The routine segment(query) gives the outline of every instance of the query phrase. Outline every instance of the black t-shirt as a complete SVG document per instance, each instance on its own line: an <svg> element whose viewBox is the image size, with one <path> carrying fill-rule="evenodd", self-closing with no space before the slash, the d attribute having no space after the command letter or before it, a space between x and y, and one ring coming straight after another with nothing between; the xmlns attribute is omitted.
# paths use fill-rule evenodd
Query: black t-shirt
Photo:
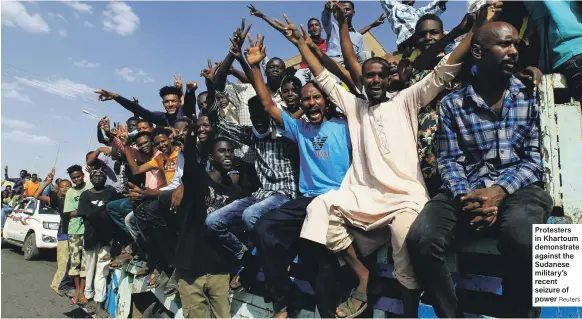
<svg viewBox="0 0 582 319"><path fill-rule="evenodd" d="M68 233L68 226L70 218L69 214L63 214L64 203L65 197L61 197L54 191L50 191L49 194L50 202L49 207L55 210L59 213L61 219L59 229L57 233L57 236Z"/></svg>
<svg viewBox="0 0 582 319"><path fill-rule="evenodd" d="M97 244L101 244L103 246L109 245L113 237L112 232L115 226L112 221L109 215L106 207L109 202L117 199L117 192L112 186L106 186L101 192L94 192L94 189L90 189L83 192L80 196L78 208L78 214L85 216L84 249L93 249Z"/></svg>
<svg viewBox="0 0 582 319"><path fill-rule="evenodd" d="M220 274L229 272L230 268L229 260L233 260L230 253L221 246L215 236L205 226L205 220L208 215L238 199L246 196L251 189L238 186L253 184L246 181L252 178L254 172L249 172L244 169L239 169L239 185L224 183L220 184L215 182L208 174L204 165L198 162L195 151L185 155L184 173L182 180L184 187L184 196L177 213L180 226L180 230L175 253L180 258L175 258L175 267L189 270L200 275L207 274Z"/></svg>

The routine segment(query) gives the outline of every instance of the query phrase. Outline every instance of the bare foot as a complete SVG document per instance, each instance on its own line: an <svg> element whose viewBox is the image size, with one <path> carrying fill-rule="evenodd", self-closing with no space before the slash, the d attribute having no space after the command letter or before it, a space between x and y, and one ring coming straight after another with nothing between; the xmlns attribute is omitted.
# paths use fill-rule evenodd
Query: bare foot
<svg viewBox="0 0 582 319"><path fill-rule="evenodd" d="M288 318L288 314L285 310L284 312L280 312L275 314L272 318L280 318L284 319Z"/></svg>

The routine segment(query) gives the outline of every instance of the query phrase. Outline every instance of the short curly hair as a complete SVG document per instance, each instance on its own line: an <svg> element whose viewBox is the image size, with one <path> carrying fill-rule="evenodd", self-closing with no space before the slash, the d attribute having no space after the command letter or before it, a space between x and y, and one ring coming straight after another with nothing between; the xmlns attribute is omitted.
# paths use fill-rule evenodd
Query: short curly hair
<svg viewBox="0 0 582 319"><path fill-rule="evenodd" d="M161 88L159 92L159 96L163 99L164 96L169 95L176 95L180 97L183 95L182 91L178 88L174 86L165 86Z"/></svg>

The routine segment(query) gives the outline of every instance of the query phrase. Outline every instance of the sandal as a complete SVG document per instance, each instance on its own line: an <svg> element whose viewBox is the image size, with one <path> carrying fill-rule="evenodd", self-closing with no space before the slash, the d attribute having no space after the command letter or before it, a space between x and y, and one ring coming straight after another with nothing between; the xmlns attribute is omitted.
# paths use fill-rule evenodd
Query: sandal
<svg viewBox="0 0 582 319"><path fill-rule="evenodd" d="M132 259L132 257L131 255L126 253L127 254L123 254L115 258L109 265L110 268L115 269L120 269Z"/></svg>
<svg viewBox="0 0 582 319"><path fill-rule="evenodd" d="M160 276L159 272L156 270L154 270L150 275L149 280L148 278L147 284L149 288L157 288L160 284L159 280L158 280Z"/></svg>
<svg viewBox="0 0 582 319"><path fill-rule="evenodd" d="M238 289L242 286L241 280L239 275L235 275L230 282L230 288L234 291Z"/></svg>
<svg viewBox="0 0 582 319"><path fill-rule="evenodd" d="M345 314L345 317L339 317L336 310L336 318L353 318L358 316L362 314L366 310L368 305L367 302L367 294L360 291L355 287L351 292L349 298L344 302L338 306L339 310ZM362 303L358 309L353 303L352 299L358 300L362 302Z"/></svg>
<svg viewBox="0 0 582 319"><path fill-rule="evenodd" d="M83 297L77 300L79 301L77 302L78 304L83 306L87 304L88 303L88 299L85 297Z"/></svg>
<svg viewBox="0 0 582 319"><path fill-rule="evenodd" d="M148 267L146 266L142 268L141 268L135 273L135 277L141 277L146 275L150 272Z"/></svg>
<svg viewBox="0 0 582 319"><path fill-rule="evenodd" d="M174 276L172 276L169 281L165 288L164 292L164 296L168 297L177 293L178 289L178 285L176 281Z"/></svg>
<svg viewBox="0 0 582 319"><path fill-rule="evenodd" d="M72 305L76 305L78 302L78 301L77 297L73 297L72 299L71 297L71 303Z"/></svg>

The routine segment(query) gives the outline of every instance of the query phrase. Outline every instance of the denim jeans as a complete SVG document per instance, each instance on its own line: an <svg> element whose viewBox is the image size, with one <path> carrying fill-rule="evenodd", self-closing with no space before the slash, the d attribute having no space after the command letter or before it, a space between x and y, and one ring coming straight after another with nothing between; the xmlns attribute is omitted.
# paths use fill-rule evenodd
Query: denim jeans
<svg viewBox="0 0 582 319"><path fill-rule="evenodd" d="M123 199L121 199L109 202L107 205L107 209L112 220L126 233L130 232L129 231L125 224L125 217L133 210L131 201L128 197Z"/></svg>
<svg viewBox="0 0 582 319"><path fill-rule="evenodd" d="M276 193L260 200L252 196L237 200L226 206L210 214L206 219L206 227L218 237L224 247L240 260L243 256L247 248L231 231L234 225L242 222L247 230L252 231L257 221L261 216L270 211L279 207L290 200L286 195Z"/></svg>
<svg viewBox="0 0 582 319"><path fill-rule="evenodd" d="M466 235L474 234L475 230L468 225L473 215L462 211L459 203L454 202L445 194L439 194L427 203L411 227L406 241L413 266L418 280L426 295L432 300L435 312L438 317L452 318L458 315L457 297L451 275L445 263L447 249L453 246L456 239L462 240ZM551 197L539 186L533 184L522 188L504 198L499 205L497 221L489 231L494 231L498 239L497 246L506 266L507 271L503 276L503 297L511 306L513 313L508 317L534 317L540 314L532 308L532 224L545 224L554 207Z"/></svg>
<svg viewBox="0 0 582 319"><path fill-rule="evenodd" d="M13 210L13 208L8 206L3 206L1 209L1 226L3 229L5 222L6 216L10 214Z"/></svg>

